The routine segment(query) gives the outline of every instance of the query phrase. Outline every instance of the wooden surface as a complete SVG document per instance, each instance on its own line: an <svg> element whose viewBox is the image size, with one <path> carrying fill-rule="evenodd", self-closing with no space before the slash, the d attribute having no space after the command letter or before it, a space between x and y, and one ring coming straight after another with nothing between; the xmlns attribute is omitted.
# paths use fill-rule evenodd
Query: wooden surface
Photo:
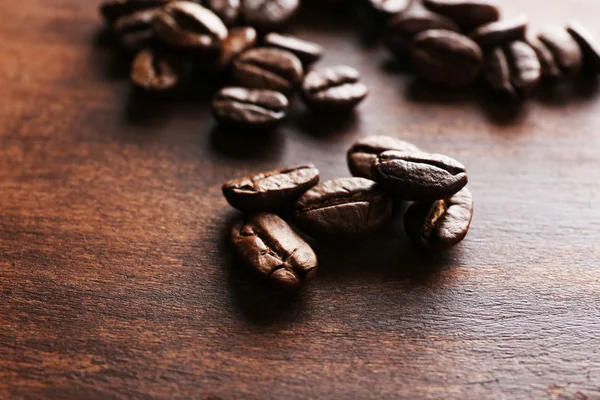
<svg viewBox="0 0 600 400"><path fill-rule="evenodd" d="M509 399L600 399L600 94L594 81L581 81L542 93L519 111L497 106L479 91L439 92L416 81L390 61L385 52L352 30L353 23L321 14L303 15L295 31L329 49L321 65L347 63L360 69L372 93L355 117L345 122L319 121L298 103L290 121L275 135L253 138L216 130L205 106L211 90L200 81L175 100L159 103L134 97L126 80L127 64L105 43L94 0L21 0L0 5L0 399ZM268 168L310 162L316 163L325 179L348 175L344 151L354 139L371 134L387 134L408 140L425 149L449 154L466 164L477 210L467 240L450 252L431 258L413 251L401 228L401 217L378 236L362 243L326 248L316 245L321 264L317 279L296 298L287 300L266 295L244 268L233 260L225 238L234 213L219 194L223 180ZM535 24L564 22L570 16L593 25L600 13L599 1L506 0L504 14L529 13Z"/></svg>

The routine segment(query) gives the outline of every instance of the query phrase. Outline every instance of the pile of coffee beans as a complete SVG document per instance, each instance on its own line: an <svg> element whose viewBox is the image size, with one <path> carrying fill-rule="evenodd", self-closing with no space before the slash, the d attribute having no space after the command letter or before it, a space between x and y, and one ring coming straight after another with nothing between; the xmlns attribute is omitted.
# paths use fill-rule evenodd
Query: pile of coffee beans
<svg viewBox="0 0 600 400"><path fill-rule="evenodd" d="M392 53L403 60L409 60L417 74L426 80L435 84L451 87L458 87L472 84L482 76L498 99L513 102L522 102L542 82L551 82L574 77L581 73L600 74L600 45L591 31L577 22L570 22L566 27L549 26L536 33L528 32L528 17L524 15L501 20L501 12L496 3L488 0L424 0L420 1L386 1L382 3L401 3L406 7L393 15L389 15L383 35L384 43ZM380 0L369 0L379 5Z"/></svg>
<svg viewBox="0 0 600 400"><path fill-rule="evenodd" d="M294 291L314 277L318 266L317 256L311 247L291 226L286 219L304 234L326 243L363 239L380 231L392 218L394 209L406 201L413 201L404 214L404 226L407 234L414 243L432 251L447 249L461 242L468 232L473 212L472 195L466 187L468 179L465 167L457 161L444 155L428 153L410 143L387 136L371 136L358 141L351 146L347 154L348 167L353 177L343 177L319 183L320 174L317 168L311 164L263 172L226 182L222 188L224 197L231 206L244 212L245 216L232 227L231 239L238 256L250 267L277 289L284 291Z"/></svg>
<svg viewBox="0 0 600 400"><path fill-rule="evenodd" d="M350 111L368 95L368 89L360 81L359 72L348 66L335 66L310 70L311 66L322 57L324 49L319 45L290 35L270 31L282 27L295 13L299 6L298 0L207 0L202 2L189 0L109 0L100 5L100 12L123 48L137 53L132 62L130 77L134 86L145 92L154 93L170 92L185 84L190 66L206 75L213 75L229 83L215 94L212 103L213 115L220 123L238 128L262 130L272 129L285 119L289 111L292 96L299 92L308 107L317 112L337 113L342 114Z"/></svg>

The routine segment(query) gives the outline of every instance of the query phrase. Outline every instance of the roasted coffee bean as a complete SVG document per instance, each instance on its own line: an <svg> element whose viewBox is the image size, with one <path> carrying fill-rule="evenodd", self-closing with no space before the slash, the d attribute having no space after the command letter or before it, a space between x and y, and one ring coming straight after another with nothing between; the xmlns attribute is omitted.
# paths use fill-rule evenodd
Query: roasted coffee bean
<svg viewBox="0 0 600 400"><path fill-rule="evenodd" d="M375 182L362 178L339 178L319 184L303 194L294 205L293 220L298 227L313 238L330 240L339 239L353 239L362 238L374 234L379 230L389 221L392 211L392 199L378 187Z"/></svg>
<svg viewBox="0 0 600 400"><path fill-rule="evenodd" d="M353 176L362 177L369 179L373 179L371 168L378 155L389 150L396 150L409 153L414 152L420 152L419 148L408 142L388 136L369 136L354 143L347 152L347 161L350 171Z"/></svg>
<svg viewBox="0 0 600 400"><path fill-rule="evenodd" d="M115 22L118 19L127 15L140 11L163 6L171 0L107 0L102 3L99 8L100 13L107 22L111 24Z"/></svg>
<svg viewBox="0 0 600 400"><path fill-rule="evenodd" d="M579 73L583 64L583 54L576 40L564 28L557 26L549 26L538 33L538 39L548 50L552 55L552 57L563 77L573 77Z"/></svg>
<svg viewBox="0 0 600 400"><path fill-rule="evenodd" d="M136 50L147 46L154 38L154 33L152 27L153 22L156 16L161 12L161 8L152 8L146 10L138 11L121 17L115 21L113 28L119 39L123 47L130 50Z"/></svg>
<svg viewBox="0 0 600 400"><path fill-rule="evenodd" d="M515 41L507 45L494 48L486 57L485 77L494 91L508 100L513 101L522 101L539 83L541 76L541 66L536 53L527 43L520 41Z"/></svg>
<svg viewBox="0 0 600 400"><path fill-rule="evenodd" d="M163 12L154 19L153 28L156 36L168 45L180 49L201 53L218 53L221 43L228 35L228 30L219 18L210 10L195 3L187 1L174 1L164 6Z"/></svg>
<svg viewBox="0 0 600 400"><path fill-rule="evenodd" d="M245 20L245 22L261 31L264 31L281 27L293 17L299 7L299 0L242 0L242 10Z"/></svg>
<svg viewBox="0 0 600 400"><path fill-rule="evenodd" d="M264 41L265 46L274 47L291 52L299 58L305 67L311 65L322 57L324 50L320 45L300 39L291 35L276 33L270 33L265 36Z"/></svg>
<svg viewBox="0 0 600 400"><path fill-rule="evenodd" d="M239 87L229 87L221 89L213 98L212 103L212 112L216 119L223 124L246 128L251 128L265 130L275 127L278 123L286 117L289 107L289 103L286 97L282 94L276 91L261 89L250 89Z"/></svg>
<svg viewBox="0 0 600 400"><path fill-rule="evenodd" d="M593 33L580 23L575 21L571 21L566 29L578 43L583 53L584 59L584 67L587 72L598 74L600 71L600 45L594 33Z"/></svg>
<svg viewBox="0 0 600 400"><path fill-rule="evenodd" d="M432 83L449 86L462 86L467 85L475 81L481 72L483 57L481 50L477 44L464 35L449 30L427 30L416 36L414 40L412 55L415 67L420 76Z"/></svg>
<svg viewBox="0 0 600 400"><path fill-rule="evenodd" d="M266 89L275 90L288 95L299 85L304 76L302 64L300 60L293 54L287 51L273 48L254 48L243 53L234 61L232 74L233 78L239 85L251 88Z"/></svg>
<svg viewBox="0 0 600 400"><path fill-rule="evenodd" d="M419 5L414 5L407 10L391 18L386 25L383 35L383 39L386 46L393 54L402 57L409 53L413 38L418 34L424 31L432 29L438 29L454 31L459 31L460 29L456 23L450 19L441 15L432 12Z"/></svg>
<svg viewBox="0 0 600 400"><path fill-rule="evenodd" d="M493 22L498 20L500 16L500 10L494 3L488 0L424 0L423 2L426 7L433 11L446 16L458 23L465 31L467 31L488 23Z"/></svg>
<svg viewBox="0 0 600 400"><path fill-rule="evenodd" d="M367 4L369 11L373 14L378 17L387 17L392 16L407 10L412 4L413 0L365 0Z"/></svg>
<svg viewBox="0 0 600 400"><path fill-rule="evenodd" d="M372 174L376 181L399 198L406 200L421 201L432 201L450 197L464 187L468 181L465 167L457 161L445 155L424 153L408 153L400 151L387 151L378 155L372 166Z"/></svg>
<svg viewBox="0 0 600 400"><path fill-rule="evenodd" d="M207 8L214 12L222 21L226 26L233 26L238 20L240 16L241 8L241 4L240 0L204 0L203 4Z"/></svg>
<svg viewBox="0 0 600 400"><path fill-rule="evenodd" d="M279 169L256 174L226 182L222 188L223 195L231 206L243 211L277 211L293 203L303 193L318 183L320 175L318 169L311 164L296 167Z"/></svg>
<svg viewBox="0 0 600 400"><path fill-rule="evenodd" d="M255 46L257 41L257 33L255 29L251 27L241 27L239 28L233 28L229 30L228 37L222 42L221 49L219 56L215 62L213 69L217 71L221 71L230 67L234 59L245 51Z"/></svg>
<svg viewBox="0 0 600 400"><path fill-rule="evenodd" d="M241 260L266 280L270 286L282 291L295 291L302 285L313 279L317 271L318 265L317 256L309 245L283 220L274 214L264 213L257 213L249 216L234 225L231 232L231 239L236 252Z"/></svg>
<svg viewBox="0 0 600 400"><path fill-rule="evenodd" d="M511 19L502 20L483 25L478 28L469 35L482 49L486 49L519 40L520 41L524 41L529 19L525 14Z"/></svg>
<svg viewBox="0 0 600 400"><path fill-rule="evenodd" d="M150 49L146 49L139 52L132 63L130 78L134 85L146 91L153 92L162 92L170 90L174 88L181 83L184 75L184 65L181 59L177 56L154 51Z"/></svg>
<svg viewBox="0 0 600 400"><path fill-rule="evenodd" d="M302 94L306 104L316 111L331 112L348 112L365 99L368 94L368 90L366 86L360 82L360 75L358 71L348 66L335 66L316 69L308 74L305 79L302 88Z"/></svg>
<svg viewBox="0 0 600 400"><path fill-rule="evenodd" d="M471 192L466 188L464 188L451 197L447 199L430 202L415 202L407 210L404 217L405 230L412 241L425 248L440 250L449 248L461 242L468 233L473 213L473 202Z"/></svg>
<svg viewBox="0 0 600 400"><path fill-rule="evenodd" d="M542 76L543 78L548 80L555 81L562 77L563 75L562 71L560 70L556 61L552 53L547 46L538 39L532 35L528 35L527 42L532 48L536 53L541 66Z"/></svg>

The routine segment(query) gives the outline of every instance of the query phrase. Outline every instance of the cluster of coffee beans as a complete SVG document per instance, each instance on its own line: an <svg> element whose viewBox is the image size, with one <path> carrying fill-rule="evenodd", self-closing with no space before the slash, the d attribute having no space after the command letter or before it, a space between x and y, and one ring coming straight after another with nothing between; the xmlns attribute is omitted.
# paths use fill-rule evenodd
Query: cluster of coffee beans
<svg viewBox="0 0 600 400"><path fill-rule="evenodd" d="M392 219L394 205L404 201L413 201L404 214L405 231L413 242L427 249L438 250L449 248L461 242L468 232L473 212L473 199L467 187L467 175L465 167L457 161L444 155L428 153L405 141L385 136L371 136L354 143L347 153L347 161L352 177L339 178L319 183L320 174L313 164L264 172L226 182L222 188L224 196L230 205L247 214L232 227L231 238L235 249L242 260L277 288L285 291L294 290L315 276L318 264L317 257L308 243L279 215L291 217L291 221L299 230L315 239L329 242L341 240L358 240L375 234Z"/></svg>
<svg viewBox="0 0 600 400"><path fill-rule="evenodd" d="M263 129L274 128L288 113L291 96L300 91L306 104L315 111L338 112L350 111L367 96L368 90L360 81L359 71L347 66L339 66L320 68L308 72L311 65L322 57L323 47L293 36L269 31L279 28L291 18L298 8L298 0L205 0L201 1L183 0L109 0L100 6L100 12L109 24L123 48L138 52L132 63L130 78L135 86L147 92L163 92L170 91L183 84L186 73L186 62L205 73L229 77L232 86L224 87L215 94L212 103L213 116L221 123L237 127Z"/></svg>
<svg viewBox="0 0 600 400"><path fill-rule="evenodd" d="M435 84L455 87L469 85L482 75L500 99L520 102L536 88L541 81L555 81L576 76L581 72L600 74L600 46L592 33L578 22L570 22L566 27L548 26L536 34L527 33L528 17L523 15L508 19L500 19L500 8L490 0L445 0L389 1L369 0L374 3L392 6L385 15L389 16L383 35L386 46L394 55L411 61L415 70L422 78Z"/></svg>

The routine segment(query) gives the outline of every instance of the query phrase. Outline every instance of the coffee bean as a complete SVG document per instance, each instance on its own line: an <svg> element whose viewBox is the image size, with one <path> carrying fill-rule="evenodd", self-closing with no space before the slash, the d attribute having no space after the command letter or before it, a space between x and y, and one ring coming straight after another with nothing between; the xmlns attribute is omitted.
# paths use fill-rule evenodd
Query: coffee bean
<svg viewBox="0 0 600 400"><path fill-rule="evenodd" d="M139 52L133 61L131 70L130 79L135 86L150 92L162 92L170 90L176 87L182 81L184 74L184 65L181 59L177 56L163 53L149 49L146 49Z"/></svg>
<svg viewBox="0 0 600 400"><path fill-rule="evenodd" d="M212 104L212 113L219 122L236 127L260 129L265 130L273 128L282 120L286 117L289 107L288 99L281 93L274 91L262 89L250 89L239 87L228 87L222 89L213 97Z"/></svg>
<svg viewBox="0 0 600 400"><path fill-rule="evenodd" d="M240 0L204 0L204 6L214 12L222 21L226 26L233 26L238 20L240 16L241 10L241 4Z"/></svg>
<svg viewBox="0 0 600 400"><path fill-rule="evenodd" d="M108 0L100 4L99 12L108 23L113 24L117 19L135 12L163 6L171 0Z"/></svg>
<svg viewBox="0 0 600 400"><path fill-rule="evenodd" d="M498 20L500 16L500 10L495 4L487 0L424 0L423 2L426 7L433 11L446 16L450 18L460 25L465 31L469 31L475 28L488 23L493 22Z"/></svg>
<svg viewBox="0 0 600 400"><path fill-rule="evenodd" d="M418 5L414 5L407 10L391 18L388 22L384 30L383 39L386 46L393 54L402 57L408 53L411 47L412 41L416 35L424 31L432 29L438 29L456 31L461 31L457 24L448 18L432 12Z"/></svg>
<svg viewBox="0 0 600 400"><path fill-rule="evenodd" d="M224 40L222 42L220 54L213 66L213 70L218 71L224 70L230 67L234 59L247 50L254 47L256 45L257 37L257 33L255 29L251 27L242 27L238 28L233 28L229 30L228 37Z"/></svg>
<svg viewBox="0 0 600 400"><path fill-rule="evenodd" d="M387 17L395 15L402 12L406 10L410 7L413 0L366 0L367 5L369 10L378 17Z"/></svg>
<svg viewBox="0 0 600 400"><path fill-rule="evenodd" d="M557 26L548 26L538 34L539 41L547 48L561 73L563 77L573 77L579 73L583 64L583 54L577 42L564 28Z"/></svg>
<svg viewBox="0 0 600 400"><path fill-rule="evenodd" d="M305 79L302 88L302 94L306 104L316 111L331 112L348 112L365 99L368 94L368 90L366 86L360 82L360 75L358 71L348 66L335 66L316 69L308 74Z"/></svg>
<svg viewBox="0 0 600 400"><path fill-rule="evenodd" d="M390 219L392 211L392 200L372 181L362 178L339 178L319 184L303 194L294 205L293 218L295 224L307 234L318 239L356 239L365 237L373 234L380 230Z"/></svg>
<svg viewBox="0 0 600 400"><path fill-rule="evenodd" d="M242 10L245 20L245 22L261 31L265 31L282 27L287 22L292 18L299 8L299 0L242 0Z"/></svg>
<svg viewBox="0 0 600 400"><path fill-rule="evenodd" d="M173 47L195 52L202 54L207 53L218 53L221 43L228 35L228 30L219 18L210 10L195 3L187 1L173 1L165 6L163 12L156 17L153 24L153 28L156 36L168 45Z"/></svg>
<svg viewBox="0 0 600 400"><path fill-rule="evenodd" d="M467 85L475 81L481 72L483 57L481 50L477 44L464 35L449 30L427 30L416 36L414 40L412 55L414 64L417 71L424 79L436 84L450 86L462 86Z"/></svg>
<svg viewBox="0 0 600 400"><path fill-rule="evenodd" d="M583 53L584 59L584 67L587 72L598 74L600 71L600 44L597 39L595 34L593 33L580 23L575 21L571 21L566 29L578 43Z"/></svg>
<svg viewBox="0 0 600 400"><path fill-rule="evenodd" d="M152 29L152 25L155 18L162 10L159 8L153 8L144 10L125 15L117 19L113 25L113 28L119 39L123 47L130 50L136 50L147 46L154 38L154 33Z"/></svg>
<svg viewBox="0 0 600 400"><path fill-rule="evenodd" d="M441 250L454 246L463 240L468 233L473 213L473 202L471 192L466 188L464 188L451 197L447 199L430 202L415 202L407 210L404 217L405 230L412 241L425 248Z"/></svg>
<svg viewBox="0 0 600 400"><path fill-rule="evenodd" d="M226 182L222 188L223 195L231 206L243 211L276 211L291 204L303 193L318 183L319 179L319 171L311 164L288 168L279 169L256 174Z"/></svg>
<svg viewBox="0 0 600 400"><path fill-rule="evenodd" d="M264 43L266 46L273 47L288 51L296 55L301 61L305 67L311 65L322 57L324 50L320 45L300 39L291 35L276 33L268 33L264 39Z"/></svg>
<svg viewBox="0 0 600 400"><path fill-rule="evenodd" d="M552 53L547 46L538 39L532 35L528 35L527 42L532 48L535 52L541 65L542 77L547 80L555 81L562 77L563 75L562 71L560 70L556 61Z"/></svg>
<svg viewBox="0 0 600 400"><path fill-rule="evenodd" d="M401 199L417 201L432 201L447 198L452 196L466 185L468 180L465 167L457 161L445 155L424 153L408 153L400 151L387 151L378 155L372 166L372 175L378 183Z"/></svg>
<svg viewBox="0 0 600 400"><path fill-rule="evenodd" d="M293 54L283 50L272 48L254 48L243 53L234 61L232 74L233 78L239 85L251 88L266 89L272 89L288 95L299 85L304 76L302 64L300 60Z"/></svg>
<svg viewBox="0 0 600 400"><path fill-rule="evenodd" d="M396 150L409 153L421 151L416 146L408 142L388 136L369 136L354 143L347 152L347 161L350 171L353 176L362 177L369 179L373 179L371 169L372 165L379 154L389 150Z"/></svg>
<svg viewBox="0 0 600 400"><path fill-rule="evenodd" d="M529 20L525 14L511 19L502 20L483 25L478 28L469 35L482 49L486 49L519 40L520 41L524 40Z"/></svg>
<svg viewBox="0 0 600 400"><path fill-rule="evenodd" d="M234 225L231 232L231 239L235 250L241 260L266 280L270 286L282 291L295 291L302 285L313 279L317 271L318 265L317 256L309 245L297 234L291 228L287 223L276 215L267 213L259 213L248 216Z"/></svg>
<svg viewBox="0 0 600 400"><path fill-rule="evenodd" d="M515 41L507 45L494 48L486 57L485 77L491 86L493 90L504 98L511 101L522 101L539 83L541 76L541 66L536 53L529 45L521 41Z"/></svg>

